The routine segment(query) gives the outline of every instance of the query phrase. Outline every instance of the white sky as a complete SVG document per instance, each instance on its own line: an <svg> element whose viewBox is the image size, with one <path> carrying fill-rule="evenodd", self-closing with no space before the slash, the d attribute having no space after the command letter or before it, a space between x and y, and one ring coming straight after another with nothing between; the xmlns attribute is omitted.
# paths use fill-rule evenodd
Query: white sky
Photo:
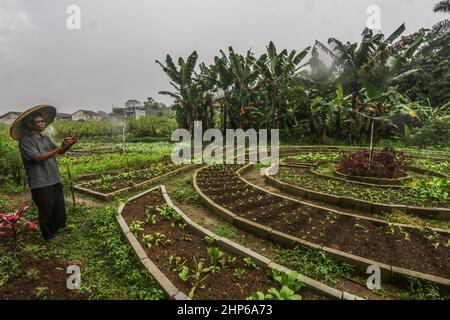
<svg viewBox="0 0 450 320"><path fill-rule="evenodd" d="M406 22L406 35L423 27L429 28L449 15L432 13L432 9L437 0L218 0L37 0L0 0L0 115L10 110L21 111L38 104L50 104L56 106L60 112L73 112L81 108L85 109L110 111L112 105L122 106L127 99L145 100L149 96L166 103L172 102L166 97L158 95L158 91L170 89L168 78L154 60L164 61L167 52L176 60L179 56L187 57L194 49L199 52L199 61L211 62L220 49L226 50L231 44L237 52L245 53L250 47L258 54L262 53L269 41L273 40L278 48L301 50L318 40L326 42L329 37L335 37L343 41L358 41L368 18L366 10L372 3L381 7L381 29L385 35L395 30L402 22ZM67 15L66 10L71 3L81 7L81 30L71 32L66 26Z"/></svg>

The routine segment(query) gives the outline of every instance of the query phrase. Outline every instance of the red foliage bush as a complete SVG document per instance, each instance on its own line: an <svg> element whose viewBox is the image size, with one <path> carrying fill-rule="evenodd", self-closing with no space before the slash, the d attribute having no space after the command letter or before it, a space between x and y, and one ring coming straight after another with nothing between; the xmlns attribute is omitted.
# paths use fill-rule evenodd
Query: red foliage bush
<svg viewBox="0 0 450 320"><path fill-rule="evenodd" d="M395 178L403 175L400 170L405 166L406 159L403 153L396 151L391 148L386 148L381 151L372 153L372 159L369 170L369 151L365 150L347 154L345 154L343 158L337 166L337 170L342 173L350 175L386 178Z"/></svg>

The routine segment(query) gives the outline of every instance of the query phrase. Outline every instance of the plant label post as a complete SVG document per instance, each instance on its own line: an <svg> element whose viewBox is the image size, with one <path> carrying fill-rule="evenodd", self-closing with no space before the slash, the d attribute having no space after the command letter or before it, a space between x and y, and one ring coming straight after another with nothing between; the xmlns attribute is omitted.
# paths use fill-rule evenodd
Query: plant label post
<svg viewBox="0 0 450 320"><path fill-rule="evenodd" d="M373 147L373 143L374 125L374 119L371 119L371 135L370 139L369 156L369 172L371 168L372 157Z"/></svg>
<svg viewBox="0 0 450 320"><path fill-rule="evenodd" d="M122 138L123 150L123 154L125 158L127 171L129 170L128 158L126 154L126 126L125 122L122 122Z"/></svg>
<svg viewBox="0 0 450 320"><path fill-rule="evenodd" d="M74 191L72 178L71 173L69 168L67 168L67 172L69 180L69 186L72 197L73 205L76 206L76 202L75 193Z"/></svg>
<svg viewBox="0 0 450 320"><path fill-rule="evenodd" d="M369 148L369 171L371 168L372 157L373 151L373 142L374 128L374 124L376 120L382 121L385 119L378 117L372 117L362 113L355 111L354 112L359 114L360 115L369 119L370 119L371 125L370 143Z"/></svg>
<svg viewBox="0 0 450 320"><path fill-rule="evenodd" d="M123 153L124 155L126 151L125 146L125 124L123 121L122 126L122 137L123 149Z"/></svg>

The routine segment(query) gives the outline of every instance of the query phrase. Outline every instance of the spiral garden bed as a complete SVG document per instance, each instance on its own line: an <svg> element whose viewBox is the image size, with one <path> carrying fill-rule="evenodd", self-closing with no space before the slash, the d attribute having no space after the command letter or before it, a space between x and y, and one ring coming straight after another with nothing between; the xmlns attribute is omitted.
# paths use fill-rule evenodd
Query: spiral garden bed
<svg viewBox="0 0 450 320"><path fill-rule="evenodd" d="M152 183L155 183L164 178L190 169L197 165L178 165L166 163L159 163L140 170L118 172L108 175L104 175L98 179L94 178L77 184L73 188L78 191L106 201L118 195Z"/></svg>
<svg viewBox="0 0 450 320"><path fill-rule="evenodd" d="M252 231L262 237L268 238L285 246L303 245L326 251L336 258L356 265L363 274L367 265L374 264L379 265L382 270L382 276L387 280L399 280L411 275L432 281L446 288L450 285L450 256L448 248L449 233L403 227L375 220L337 212L270 194L244 182L236 173L240 166L232 165L218 165L199 170L194 177L194 184L205 202L213 209L237 225Z"/></svg>
<svg viewBox="0 0 450 320"><path fill-rule="evenodd" d="M163 186L150 190L130 199L119 208L118 221L124 234L142 263L160 284L169 297L175 299L245 299L257 291L287 294L287 289L273 290L282 286L278 281L283 277L286 282L287 275L291 275L290 285L296 293L301 295L303 299L321 300L326 299L359 299L352 294L334 289L306 277L298 275L247 249L227 239L217 236L193 222L172 203Z"/></svg>

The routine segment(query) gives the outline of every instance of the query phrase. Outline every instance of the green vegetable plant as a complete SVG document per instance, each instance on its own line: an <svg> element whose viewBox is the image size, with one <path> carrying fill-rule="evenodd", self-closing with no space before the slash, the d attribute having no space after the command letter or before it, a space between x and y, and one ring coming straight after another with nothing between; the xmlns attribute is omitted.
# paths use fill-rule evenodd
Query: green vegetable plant
<svg viewBox="0 0 450 320"><path fill-rule="evenodd" d="M168 205L166 204L162 206L157 206L156 209L160 214L163 219L169 219L172 214L172 208Z"/></svg>
<svg viewBox="0 0 450 320"><path fill-rule="evenodd" d="M181 269L178 274L181 280L185 282L188 281L189 277L189 268L186 266L182 266Z"/></svg>
<svg viewBox="0 0 450 320"><path fill-rule="evenodd" d="M172 268L172 264L173 266L173 271L176 272L180 271L183 266L187 263L187 259L177 256L173 256L172 254L169 258L169 263Z"/></svg>
<svg viewBox="0 0 450 320"><path fill-rule="evenodd" d="M156 215L154 214L148 214L150 213L146 214L146 220L145 222L149 225L155 225L157 221L156 219Z"/></svg>
<svg viewBox="0 0 450 320"><path fill-rule="evenodd" d="M235 269L234 270L234 274L233 272L234 277L238 280L241 280L246 271L244 270L246 269L241 268L237 268Z"/></svg>
<svg viewBox="0 0 450 320"><path fill-rule="evenodd" d="M304 285L303 281L299 280L298 277L298 272L294 271L292 271L289 275L285 273L275 269L271 269L269 272L271 278L275 281L279 283L280 285L285 286L291 289L296 292L298 292Z"/></svg>
<svg viewBox="0 0 450 320"><path fill-rule="evenodd" d="M39 280L39 275L40 273L38 269L32 268L34 269L31 269L26 272L26 276L30 279L35 281L38 280Z"/></svg>
<svg viewBox="0 0 450 320"><path fill-rule="evenodd" d="M257 268L257 267L255 263L251 257L247 257L243 259L245 267L250 268Z"/></svg>
<svg viewBox="0 0 450 320"><path fill-rule="evenodd" d="M143 241L146 246L150 249L151 248L153 243L155 240L154 236L149 234L150 235L143 235L142 241Z"/></svg>
<svg viewBox="0 0 450 320"><path fill-rule="evenodd" d="M256 292L251 295L248 299L251 300L302 300L302 297L286 286L282 286L282 287L279 291L275 288L269 288L266 295L262 292Z"/></svg>
<svg viewBox="0 0 450 320"><path fill-rule="evenodd" d="M142 221L134 220L136 221L132 221L130 225L130 231L136 236L139 232L143 232L145 230L142 227L144 223Z"/></svg>
<svg viewBox="0 0 450 320"><path fill-rule="evenodd" d="M215 242L214 238L207 236L205 236L204 239L207 243L211 245L212 244Z"/></svg>
<svg viewBox="0 0 450 320"><path fill-rule="evenodd" d="M195 256L194 259L194 268L192 269L192 273L191 277L192 281L191 284L192 286L188 295L192 300L196 289L203 289L207 286L203 282L208 278L209 274L208 274L211 270L211 268L206 268L205 263L201 258L198 262Z"/></svg>
<svg viewBox="0 0 450 320"><path fill-rule="evenodd" d="M155 232L155 242L154 240L155 245L165 245L170 243L172 241L169 239L167 239L165 235L157 232L156 234Z"/></svg>
<svg viewBox="0 0 450 320"><path fill-rule="evenodd" d="M47 295L49 288L47 287L36 287L35 290L35 294L37 298L43 300L47 299Z"/></svg>
<svg viewBox="0 0 450 320"><path fill-rule="evenodd" d="M208 255L210 256L211 266L211 271L214 273L218 271L225 266L226 262L226 258L224 252L220 251L217 247L211 247L207 248Z"/></svg>

